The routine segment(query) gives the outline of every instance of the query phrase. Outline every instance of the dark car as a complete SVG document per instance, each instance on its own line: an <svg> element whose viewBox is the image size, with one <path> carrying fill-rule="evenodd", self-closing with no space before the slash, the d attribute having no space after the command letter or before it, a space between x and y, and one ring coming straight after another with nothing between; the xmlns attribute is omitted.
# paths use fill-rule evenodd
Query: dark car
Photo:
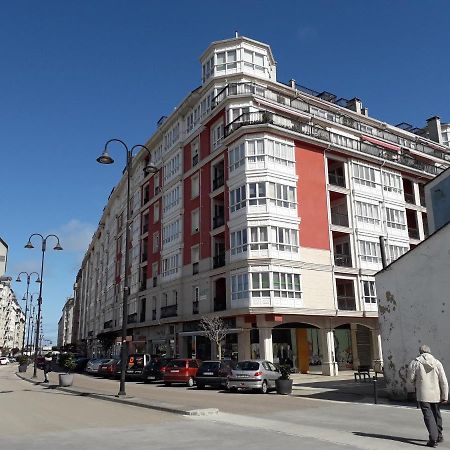
<svg viewBox="0 0 450 450"><path fill-rule="evenodd" d="M103 363L99 366L98 373L99 376L107 377L112 378L116 376L117 372L118 369L120 374L120 360L119 360L115 358L110 359L110 360Z"/></svg>
<svg viewBox="0 0 450 450"><path fill-rule="evenodd" d="M126 378L137 378L141 379L144 368L150 361L150 354L137 353L129 355L126 368Z"/></svg>
<svg viewBox="0 0 450 450"><path fill-rule="evenodd" d="M91 358L83 357L77 357L75 360L75 369L72 371L77 372L84 372L86 368L87 364L90 359Z"/></svg>
<svg viewBox="0 0 450 450"><path fill-rule="evenodd" d="M206 386L226 387L227 383L228 376L231 375L234 364L230 361L203 361L200 366L196 375L195 380L198 389L202 389Z"/></svg>
<svg viewBox="0 0 450 450"><path fill-rule="evenodd" d="M144 383L147 383L153 381L158 381L163 379L167 364L173 359L171 358L157 358L152 359L149 364L145 366L142 376Z"/></svg>

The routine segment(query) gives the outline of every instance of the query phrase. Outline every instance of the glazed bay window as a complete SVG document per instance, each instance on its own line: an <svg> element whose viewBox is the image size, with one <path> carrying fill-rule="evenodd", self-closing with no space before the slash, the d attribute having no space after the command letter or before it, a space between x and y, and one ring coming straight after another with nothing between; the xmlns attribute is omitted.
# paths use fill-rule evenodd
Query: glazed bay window
<svg viewBox="0 0 450 450"><path fill-rule="evenodd" d="M261 72L265 72L264 61L264 55L260 53L253 51L245 49L244 52L244 67Z"/></svg>
<svg viewBox="0 0 450 450"><path fill-rule="evenodd" d="M237 50L228 50L230 51L218 52L216 55L216 65L215 69L218 74L222 74L230 71L234 72L237 67Z"/></svg>
<svg viewBox="0 0 450 450"><path fill-rule="evenodd" d="M387 227L395 229L405 230L406 228L406 224L405 213L404 211L386 207L386 215Z"/></svg>
<svg viewBox="0 0 450 450"><path fill-rule="evenodd" d="M178 272L180 255L177 253L162 260L162 276L165 277L167 276L172 275Z"/></svg>
<svg viewBox="0 0 450 450"><path fill-rule="evenodd" d="M237 146L233 148L229 151L229 167L230 173L245 165L245 143L243 142Z"/></svg>
<svg viewBox="0 0 450 450"><path fill-rule="evenodd" d="M164 213L168 213L170 210L174 208L179 204L181 196L181 191L180 186L177 186L171 190L166 194L165 194L163 199L164 205Z"/></svg>
<svg viewBox="0 0 450 450"><path fill-rule="evenodd" d="M274 296L276 297L297 298L301 298L300 275L280 272L273 272L273 282Z"/></svg>
<svg viewBox="0 0 450 450"><path fill-rule="evenodd" d="M265 152L268 156L268 163L275 164L290 167L294 167L295 161L295 157L294 148L293 144L277 141L269 139L266 139L265 144Z"/></svg>
<svg viewBox="0 0 450 450"><path fill-rule="evenodd" d="M181 158L180 154L178 154L174 156L164 165L163 170L164 175L163 179L164 185L168 182L181 172Z"/></svg>
<svg viewBox="0 0 450 450"><path fill-rule="evenodd" d="M224 126L223 121L219 123L214 125L211 130L211 151L213 151L220 147L221 144L224 136Z"/></svg>
<svg viewBox="0 0 450 450"><path fill-rule="evenodd" d="M388 259L388 263L390 263L396 260L408 251L408 248L400 246L392 245L388 245L387 247Z"/></svg>
<svg viewBox="0 0 450 450"><path fill-rule="evenodd" d="M248 184L249 188L249 205L265 205L266 203L266 187L265 182L259 182L257 183L250 183Z"/></svg>
<svg viewBox="0 0 450 450"><path fill-rule="evenodd" d="M375 287L375 282L373 281L363 281L363 290L364 300L365 304L375 304L377 303Z"/></svg>
<svg viewBox="0 0 450 450"><path fill-rule="evenodd" d="M238 211L238 210L246 207L246 187L245 185L231 191L230 192L230 211L233 212Z"/></svg>
<svg viewBox="0 0 450 450"><path fill-rule="evenodd" d="M248 273L243 274L233 275L231 279L231 292L232 300L249 299L249 288Z"/></svg>
<svg viewBox="0 0 450 450"><path fill-rule="evenodd" d="M271 227L271 243L272 247L280 251L298 252L298 230L294 229L285 228L279 227Z"/></svg>
<svg viewBox="0 0 450 450"><path fill-rule="evenodd" d="M388 172L383 172L383 189L388 192L391 192L396 193L401 195L403 192L403 185L402 178L400 175Z"/></svg>
<svg viewBox="0 0 450 450"><path fill-rule="evenodd" d="M250 246L251 250L264 250L268 249L268 227L264 226L260 227L250 227L250 242L251 242Z"/></svg>
<svg viewBox="0 0 450 450"><path fill-rule="evenodd" d="M271 294L270 289L270 272L265 272L261 273L251 273L251 284L252 282L251 291L251 296L255 298L262 297L270 297Z"/></svg>
<svg viewBox="0 0 450 450"><path fill-rule="evenodd" d="M283 184L268 182L268 192L269 202L274 205L282 207L296 209L296 188L292 186L282 185Z"/></svg>
<svg viewBox="0 0 450 450"><path fill-rule="evenodd" d="M180 236L180 219L178 219L174 221L163 227L163 244L166 245L177 240Z"/></svg>
<svg viewBox="0 0 450 450"><path fill-rule="evenodd" d="M247 229L243 229L238 231L230 233L230 245L231 255L242 253L247 251Z"/></svg>
<svg viewBox="0 0 450 450"><path fill-rule="evenodd" d="M353 174L355 182L358 184L375 188L377 186L376 179L376 170L371 167L359 164L353 164Z"/></svg>
<svg viewBox="0 0 450 450"><path fill-rule="evenodd" d="M380 223L380 213L379 206L375 204L358 201L356 201L356 216L358 221L364 224L368 224L379 225Z"/></svg>
<svg viewBox="0 0 450 450"><path fill-rule="evenodd" d="M265 156L264 141L263 139L260 139L256 140L252 140L247 142L247 154L249 163L264 162L265 160Z"/></svg>
<svg viewBox="0 0 450 450"><path fill-rule="evenodd" d="M366 241L360 241L359 244L360 256L362 261L372 263L381 263L380 249L380 245L378 242Z"/></svg>

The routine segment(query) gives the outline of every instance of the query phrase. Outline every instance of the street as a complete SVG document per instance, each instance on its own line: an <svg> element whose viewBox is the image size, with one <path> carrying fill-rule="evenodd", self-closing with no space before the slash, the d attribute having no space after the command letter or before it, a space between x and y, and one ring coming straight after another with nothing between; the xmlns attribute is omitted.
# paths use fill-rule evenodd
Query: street
<svg viewBox="0 0 450 450"><path fill-rule="evenodd" d="M0 392L2 396L2 419L0 423L0 448L11 449L73 449L83 447L87 449L116 449L135 448L174 449L181 446L186 449L209 448L223 449L242 447L247 449L298 448L311 449L399 449L425 445L427 438L420 411L414 408L315 400L302 397L287 397L274 395L227 394L212 390L199 391L182 387L165 388L157 385L143 385L136 383L128 383L129 391L149 389L152 394L157 392L164 396L167 402L196 402L197 406L214 405L220 409L220 414L192 418L143 408L118 404L63 392L55 389L51 385L36 385L19 379L15 374L16 366L0 366ZM110 380L97 380L84 376L83 383L117 383ZM444 411L444 432L450 425L450 416ZM439 448L450 448L450 443L442 443Z"/></svg>

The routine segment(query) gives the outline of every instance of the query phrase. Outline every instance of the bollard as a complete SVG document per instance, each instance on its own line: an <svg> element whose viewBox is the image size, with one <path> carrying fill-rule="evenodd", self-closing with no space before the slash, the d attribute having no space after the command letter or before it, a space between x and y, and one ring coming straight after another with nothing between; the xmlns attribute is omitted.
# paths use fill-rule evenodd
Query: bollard
<svg viewBox="0 0 450 450"><path fill-rule="evenodd" d="M376 376L373 376L373 386L374 400L374 404L377 404L378 402L377 382L377 380Z"/></svg>

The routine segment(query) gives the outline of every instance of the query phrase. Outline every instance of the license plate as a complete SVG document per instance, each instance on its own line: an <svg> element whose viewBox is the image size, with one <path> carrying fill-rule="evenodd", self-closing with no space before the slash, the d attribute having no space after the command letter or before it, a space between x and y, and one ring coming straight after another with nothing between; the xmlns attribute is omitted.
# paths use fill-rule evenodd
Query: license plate
<svg viewBox="0 0 450 450"><path fill-rule="evenodd" d="M147 379L150 380L155 380L155 376L147 376Z"/></svg>
<svg viewBox="0 0 450 450"><path fill-rule="evenodd" d="M179 370L171 370L171 373L179 373Z"/></svg>
<svg viewBox="0 0 450 450"><path fill-rule="evenodd" d="M213 372L204 372L204 375L213 375Z"/></svg>

